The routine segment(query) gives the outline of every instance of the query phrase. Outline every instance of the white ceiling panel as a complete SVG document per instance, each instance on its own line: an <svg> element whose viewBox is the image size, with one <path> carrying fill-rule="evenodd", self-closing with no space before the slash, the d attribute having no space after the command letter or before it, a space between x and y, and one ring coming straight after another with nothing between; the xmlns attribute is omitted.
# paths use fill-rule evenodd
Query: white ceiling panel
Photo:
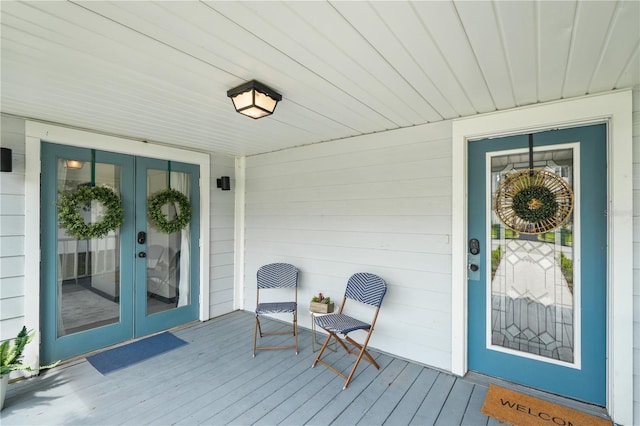
<svg viewBox="0 0 640 426"><path fill-rule="evenodd" d="M501 35L513 90L519 105L532 104L537 102L537 75L539 55L538 51L537 22L537 13L536 4L531 2L519 3L506 1L508 2L496 2L495 7L498 25Z"/></svg>
<svg viewBox="0 0 640 426"><path fill-rule="evenodd" d="M445 58L451 72L462 87L466 95L470 101L476 113L494 111L496 107L472 48L466 32L461 22L454 4L449 2L418 2L414 3L416 10Z"/></svg>
<svg viewBox="0 0 640 426"><path fill-rule="evenodd" d="M443 1L433 2L379 1L335 2L319 1L105 2L71 1L16 2L0 1L1 41L0 112L144 140L231 155L251 155L308 144L351 137L540 102L640 85L640 1ZM255 78L284 95L273 115L256 121L236 113L225 91Z"/></svg>
<svg viewBox="0 0 640 426"><path fill-rule="evenodd" d="M589 85L596 71L605 47L607 36L610 30L610 25L616 6L616 2L578 2L574 24L571 49L569 53L569 58L567 72L563 92L563 97L572 97L589 93Z"/></svg>
<svg viewBox="0 0 640 426"><path fill-rule="evenodd" d="M421 92L444 118L453 118L464 115L474 114L475 110L463 88L452 71L444 53L440 49L429 32L421 18L416 11L413 3L381 2L375 2L374 5L389 27L393 28L396 36L401 42L413 61L418 65L436 91L433 95L428 92ZM396 67L404 67L401 63Z"/></svg>
<svg viewBox="0 0 640 426"><path fill-rule="evenodd" d="M362 65L366 67L366 71L374 74L381 90L376 90L381 97L378 101L382 104L388 104L395 112L404 105L410 107L415 114L409 118L413 124L423 123L425 119L429 121L437 121L443 118L410 82L404 75L400 67L406 64L412 64L412 60L406 53L394 34L393 29L388 27L379 13L372 6L365 7L355 2L335 2L334 6L338 11L354 28L362 38L362 47L353 46L350 52L368 52L369 60L364 55L357 57Z"/></svg>
<svg viewBox="0 0 640 426"><path fill-rule="evenodd" d="M514 88L506 53L502 27L499 25L495 6L492 2L476 1L455 2L456 9L460 18L483 75L491 93L497 109L509 108L515 105Z"/></svg>
<svg viewBox="0 0 640 426"><path fill-rule="evenodd" d="M618 3L612 19L599 62L589 86L589 91L600 91L607 90L606 88L615 85L620 76L616 76L616 72L622 74L621 70L625 69L627 62L634 52L637 52L640 47L638 40L640 37L640 1Z"/></svg>
<svg viewBox="0 0 640 426"><path fill-rule="evenodd" d="M563 1L561 2L540 2L537 9L538 17L538 74L537 78L538 88L538 101L543 102L558 99L563 91L573 33L573 25L577 4L573 1Z"/></svg>

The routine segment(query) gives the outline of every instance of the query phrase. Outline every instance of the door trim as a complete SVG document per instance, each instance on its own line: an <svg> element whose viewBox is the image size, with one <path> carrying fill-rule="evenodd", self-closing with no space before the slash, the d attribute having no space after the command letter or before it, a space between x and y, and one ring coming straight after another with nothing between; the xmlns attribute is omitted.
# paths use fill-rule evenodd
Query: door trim
<svg viewBox="0 0 640 426"><path fill-rule="evenodd" d="M467 356L467 198L467 150L469 141L487 138L607 122L608 183L607 200L610 212L607 225L608 244L607 259L607 409L614 422L622 424L631 424L633 420L633 375L629 368L633 363L633 303L633 241L632 236L633 222L632 175L632 91L628 89L609 93L534 105L506 111L491 113L453 121L452 132L452 352L452 373L462 376L468 371Z"/></svg>
<svg viewBox="0 0 640 426"><path fill-rule="evenodd" d="M25 120L25 224L25 252L39 255L25 256L24 321L28 329L33 329L36 333L36 341L41 342L40 316L40 207L41 141L86 148L92 148L136 156L178 161L198 165L200 170L200 223L199 246L200 265L199 278L200 282L199 317L201 321L209 319L209 275L210 243L209 231L210 171L210 154L186 150L135 140L85 131L46 123ZM25 349L25 362L31 365L40 365L40 345L28 345Z"/></svg>

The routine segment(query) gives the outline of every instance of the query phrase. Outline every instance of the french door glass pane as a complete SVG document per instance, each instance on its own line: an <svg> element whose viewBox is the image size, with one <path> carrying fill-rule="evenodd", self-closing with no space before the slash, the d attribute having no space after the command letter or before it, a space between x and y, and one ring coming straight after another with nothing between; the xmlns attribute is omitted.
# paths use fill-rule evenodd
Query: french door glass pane
<svg viewBox="0 0 640 426"><path fill-rule="evenodd" d="M176 233L166 234L157 229L152 221L147 218L147 315L165 311L188 305L190 304L190 257L189 253L190 241L189 225ZM172 189L177 190L189 197L189 174L181 172L169 172L165 170L147 169L147 197L164 190L170 185ZM162 208L163 213L170 222L175 219L179 213L179 207L173 203L167 203Z"/></svg>
<svg viewBox="0 0 640 426"><path fill-rule="evenodd" d="M574 299L575 287L573 268L574 251L573 238L573 216L561 227L543 234L526 235L508 229L498 219L491 204L491 295L491 345L570 363L574 363ZM557 149L544 151L536 151L534 155L534 166L558 174L573 187L573 149ZM508 174L529 168L528 153L492 156L491 161L491 172L492 200L494 200L497 187Z"/></svg>
<svg viewBox="0 0 640 426"><path fill-rule="evenodd" d="M59 337L119 322L120 318L120 234L119 230L110 232L102 238L82 239L67 234L66 230L58 223L57 254L58 265L57 294L57 336ZM72 191L82 186L92 184L91 164L77 162L72 159L59 159L57 166L57 182L58 198L62 191ZM119 194L121 190L121 173L120 166L111 164L95 163L95 186L106 185ZM106 210L100 202L94 201L81 207L80 213L86 223L93 223L101 220Z"/></svg>

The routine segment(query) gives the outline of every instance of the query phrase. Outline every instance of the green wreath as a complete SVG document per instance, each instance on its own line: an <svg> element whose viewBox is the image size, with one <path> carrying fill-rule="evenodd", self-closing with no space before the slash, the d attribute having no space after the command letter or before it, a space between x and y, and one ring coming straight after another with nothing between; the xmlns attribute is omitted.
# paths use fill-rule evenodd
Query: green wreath
<svg viewBox="0 0 640 426"><path fill-rule="evenodd" d="M523 220L530 223L536 223L548 220L554 217L558 210L558 205L555 194L548 188L543 186L535 185L523 189L513 196L512 208L516 215Z"/></svg>
<svg viewBox="0 0 640 426"><path fill-rule="evenodd" d="M174 189L167 189L151 195L148 200L148 215L155 227L162 232L166 234L171 234L179 231L183 229L190 223L192 210L190 202L184 194ZM178 216L173 220L168 220L167 216L162 211L162 207L170 203L177 203L178 207Z"/></svg>
<svg viewBox="0 0 640 426"><path fill-rule="evenodd" d="M121 226L124 220L124 212L120 196L110 188L103 186L83 186L73 191L61 191L61 197L58 204L59 221L66 230L69 235L82 239L100 238L117 229ZM106 212L102 218L96 222L92 223L86 223L78 211L93 200L98 201L104 205Z"/></svg>

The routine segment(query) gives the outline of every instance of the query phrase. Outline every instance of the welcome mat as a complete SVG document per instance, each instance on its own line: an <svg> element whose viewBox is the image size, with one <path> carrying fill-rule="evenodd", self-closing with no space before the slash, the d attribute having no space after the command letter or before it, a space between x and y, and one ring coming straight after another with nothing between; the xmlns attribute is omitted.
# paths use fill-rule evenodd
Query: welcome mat
<svg viewBox="0 0 640 426"><path fill-rule="evenodd" d="M611 426L612 422L604 419L526 395L490 384L481 412L500 421L517 426L536 426L540 425L551 426L559 425L570 426Z"/></svg>
<svg viewBox="0 0 640 426"><path fill-rule="evenodd" d="M166 332L105 351L89 357L87 357L87 361L103 375L125 368L153 357L187 344L187 342L179 338L168 332Z"/></svg>

